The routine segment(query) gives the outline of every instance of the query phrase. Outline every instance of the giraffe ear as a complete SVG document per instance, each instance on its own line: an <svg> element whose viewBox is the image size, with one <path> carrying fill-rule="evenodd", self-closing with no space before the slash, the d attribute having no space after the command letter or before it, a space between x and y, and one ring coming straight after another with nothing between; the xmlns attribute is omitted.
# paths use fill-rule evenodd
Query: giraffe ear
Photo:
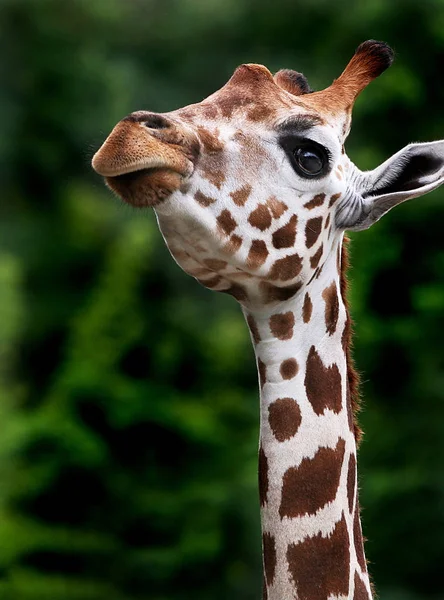
<svg viewBox="0 0 444 600"><path fill-rule="evenodd" d="M305 76L301 73L287 69L283 69L274 74L274 80L277 85L288 92L294 95L304 95L313 91L310 86Z"/></svg>
<svg viewBox="0 0 444 600"><path fill-rule="evenodd" d="M356 231L367 229L395 206L405 201L425 194L435 189L444 183L444 140L428 143L410 144L387 160L374 170L363 173L358 189L352 190L351 197L342 207L338 207L336 222L339 227Z"/></svg>

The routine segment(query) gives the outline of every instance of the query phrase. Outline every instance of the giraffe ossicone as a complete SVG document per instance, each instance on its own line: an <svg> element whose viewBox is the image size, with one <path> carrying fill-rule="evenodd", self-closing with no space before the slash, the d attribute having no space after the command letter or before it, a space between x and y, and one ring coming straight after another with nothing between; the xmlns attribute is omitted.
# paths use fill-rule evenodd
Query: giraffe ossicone
<svg viewBox="0 0 444 600"><path fill-rule="evenodd" d="M390 65L394 54L384 42L368 41L360 45L342 74L326 90L313 92L302 74L284 69L273 76L263 65L241 65L224 87L199 103L161 115L143 111L135 112L118 123L93 159L93 167L124 201L139 207L154 207L163 237L178 265L208 288L233 295L242 306L255 348L260 383L261 413L259 464L259 485L263 536L264 598L271 600L370 600L372 595L363 549L356 481L356 446L359 436L354 414L357 409L357 379L350 356L350 322L346 300L344 231L366 229L397 204L429 192L444 183L444 141L409 145L372 171L362 172L346 156L343 144L349 132L353 104L358 94Z"/></svg>

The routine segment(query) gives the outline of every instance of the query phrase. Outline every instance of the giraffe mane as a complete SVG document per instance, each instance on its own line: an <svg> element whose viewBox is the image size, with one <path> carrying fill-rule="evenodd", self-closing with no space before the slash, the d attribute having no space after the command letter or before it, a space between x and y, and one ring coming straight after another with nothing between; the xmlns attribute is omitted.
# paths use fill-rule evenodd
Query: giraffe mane
<svg viewBox="0 0 444 600"><path fill-rule="evenodd" d="M350 263L349 256L349 250L350 238L345 235L343 239L342 248L342 253L340 280L340 290L347 314L347 320L342 341L344 350L346 357L347 373L348 393L351 406L353 422L353 428L357 444L359 444L362 438L362 430L358 422L358 414L361 408L360 379L360 375L356 368L352 353L353 347L353 321L351 317L348 298L348 287L349 287L347 275Z"/></svg>

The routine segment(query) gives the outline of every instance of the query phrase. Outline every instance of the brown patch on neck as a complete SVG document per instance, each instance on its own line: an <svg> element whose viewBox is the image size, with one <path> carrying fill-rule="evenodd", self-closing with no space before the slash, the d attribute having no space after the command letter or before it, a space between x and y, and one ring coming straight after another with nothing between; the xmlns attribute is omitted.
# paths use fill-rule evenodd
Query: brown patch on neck
<svg viewBox="0 0 444 600"><path fill-rule="evenodd" d="M270 324L270 329L273 335L277 338L281 340L286 340L290 339L293 335L293 329L295 324L295 320L293 312L289 311L290 312L276 314L271 316L269 324Z"/></svg>
<svg viewBox="0 0 444 600"><path fill-rule="evenodd" d="M267 586L271 586L274 580L276 564L276 550L275 539L270 533L264 533L263 536L263 554L264 568L266 579Z"/></svg>
<svg viewBox="0 0 444 600"><path fill-rule="evenodd" d="M310 320L312 312L313 306L311 299L308 293L308 291L305 295L302 314L304 323L308 323Z"/></svg>
<svg viewBox="0 0 444 600"><path fill-rule="evenodd" d="M347 596L349 591L350 557L349 546L350 542L345 519L344 515L337 523L330 536L324 537L320 534L306 539L297 544L290 544L287 551L287 558L290 573L297 589L297 599L302 600L326 600L332 596Z"/></svg>
<svg viewBox="0 0 444 600"><path fill-rule="evenodd" d="M268 416L269 424L275 438L280 442L290 439L296 434L302 421L301 412L298 404L294 399L286 397L288 398L280 398L271 403L268 408L269 414Z"/></svg>
<svg viewBox="0 0 444 600"><path fill-rule="evenodd" d="M355 512L354 516L353 525L353 533L355 549L357 559L362 571L366 573L367 568L364 551L364 540L362 534L362 529L360 519L360 511L358 502L356 502Z"/></svg>
<svg viewBox="0 0 444 600"><path fill-rule="evenodd" d="M358 572L355 572L354 581L354 591L353 600L370 600L370 598L366 587L359 575Z"/></svg>
<svg viewBox="0 0 444 600"><path fill-rule="evenodd" d="M308 515L313 515L327 504L334 501L338 492L339 484L345 449L345 439L339 438L335 448L329 448L321 447L313 458L304 458L298 467L290 467L285 473L283 479L281 502L279 512L281 518L287 517L292 518Z"/></svg>
<svg viewBox="0 0 444 600"><path fill-rule="evenodd" d="M260 287L263 293L264 302L268 303L286 301L295 295L299 291L302 286L302 282L283 287L277 286L264 281L260 282Z"/></svg>
<svg viewBox="0 0 444 600"><path fill-rule="evenodd" d="M336 330L338 320L339 316L339 301L337 292L336 283L332 281L332 284L328 287L323 290L322 294L325 304L325 318L326 328L329 335L332 335Z"/></svg>
<svg viewBox="0 0 444 600"><path fill-rule="evenodd" d="M268 475L268 460L262 447L262 445L259 450L258 472L259 482L259 487L260 505L263 507L267 502L268 490L269 486Z"/></svg>
<svg viewBox="0 0 444 600"><path fill-rule="evenodd" d="M346 356L347 372L347 382L351 405L353 424L355 437L358 445L362 437L362 431L357 421L357 415L360 409L360 393L359 388L360 380L358 372L356 371L352 355L352 327L353 323L350 315L349 306L347 295L348 291L347 271L349 264L349 258L348 245L350 241L348 237L344 236L342 248L340 279L340 293L346 309L347 319L342 337L342 344Z"/></svg>
<svg viewBox="0 0 444 600"><path fill-rule="evenodd" d="M247 317L247 323L251 333L254 343L257 344L261 341L260 333L256 322L253 316L249 314Z"/></svg>
<svg viewBox="0 0 444 600"><path fill-rule="evenodd" d="M259 357L257 361L257 365L259 376L259 380L261 389L262 389L266 382L266 366L264 362L263 362Z"/></svg>
<svg viewBox="0 0 444 600"><path fill-rule="evenodd" d="M230 295L240 302L248 302L248 293L244 287L237 283L232 283L229 288L223 290L219 290L222 292Z"/></svg>
<svg viewBox="0 0 444 600"><path fill-rule="evenodd" d="M288 380L293 378L298 374L299 366L295 358L289 358L284 360L283 360L280 366L280 374L284 380Z"/></svg>
<svg viewBox="0 0 444 600"><path fill-rule="evenodd" d="M341 410L342 406L342 389L341 376L338 368L335 362L329 368L324 365L314 346L312 346L307 357L305 378L304 382L308 399L317 415L323 414L327 408L338 414Z"/></svg>
<svg viewBox="0 0 444 600"><path fill-rule="evenodd" d="M356 490L356 459L354 454L350 454L348 467L347 482L347 495L350 515L353 511Z"/></svg>

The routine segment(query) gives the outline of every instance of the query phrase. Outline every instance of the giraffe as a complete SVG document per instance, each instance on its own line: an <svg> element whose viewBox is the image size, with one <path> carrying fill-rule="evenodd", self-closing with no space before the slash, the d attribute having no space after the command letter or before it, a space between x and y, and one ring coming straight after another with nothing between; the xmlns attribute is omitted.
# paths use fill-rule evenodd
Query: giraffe
<svg viewBox="0 0 444 600"><path fill-rule="evenodd" d="M355 418L358 407L358 380L350 354L351 325L346 296L347 252L345 230L365 230L398 204L431 191L444 182L444 141L410 144L370 172L362 172L348 159L343 146L350 130L352 107L360 91L392 64L393 52L386 43L370 40L361 44L340 76L323 91L312 91L302 73L284 69L274 75L264 66L249 63L238 67L224 87L200 102L162 115L139 110L120 121L93 158L93 167L119 197L136 208L153 207L161 233L175 261L187 273L209 289L231 294L239 303L251 333L257 364L260 394L259 487L263 544L264 600L370 600L373 596L365 558L358 501L356 449L361 435Z"/></svg>

